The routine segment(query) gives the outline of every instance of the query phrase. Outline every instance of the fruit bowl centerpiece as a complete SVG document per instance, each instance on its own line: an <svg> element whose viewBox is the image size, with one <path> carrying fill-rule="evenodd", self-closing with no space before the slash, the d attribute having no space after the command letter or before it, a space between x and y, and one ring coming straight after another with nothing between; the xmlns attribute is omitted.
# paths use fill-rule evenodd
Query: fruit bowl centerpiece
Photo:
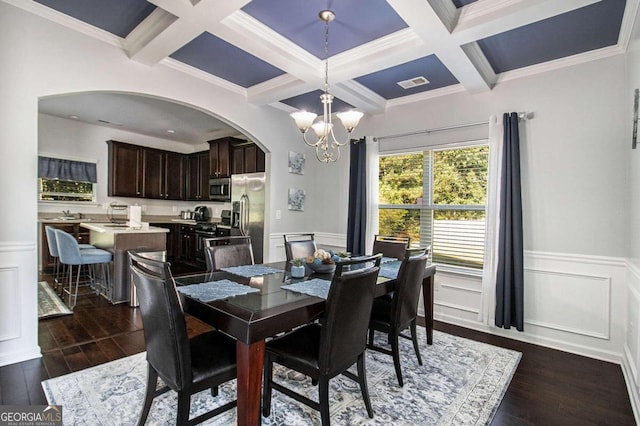
<svg viewBox="0 0 640 426"><path fill-rule="evenodd" d="M337 254L330 250L328 251L321 249L315 251L313 256L307 257L306 262L310 269L317 273L334 273L336 266L336 262L348 257L348 253L344 252L341 252Z"/></svg>

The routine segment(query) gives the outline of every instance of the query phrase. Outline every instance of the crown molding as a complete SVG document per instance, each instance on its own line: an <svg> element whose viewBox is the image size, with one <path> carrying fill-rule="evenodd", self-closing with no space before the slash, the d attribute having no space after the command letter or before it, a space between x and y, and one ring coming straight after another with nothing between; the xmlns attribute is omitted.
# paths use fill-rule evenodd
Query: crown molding
<svg viewBox="0 0 640 426"><path fill-rule="evenodd" d="M247 90L240 86L218 77L168 57L163 60L159 63L172 69L182 72L188 75L212 84L240 95L246 98L247 94Z"/></svg>
<svg viewBox="0 0 640 426"><path fill-rule="evenodd" d="M561 69L601 59L607 58L625 53L621 47L616 45L574 55L514 70L501 73L497 77L496 84L521 78L528 77L547 72Z"/></svg>
<svg viewBox="0 0 640 426"><path fill-rule="evenodd" d="M57 11L47 7L34 1L20 0L2 0L4 2L41 17L53 22L60 24L70 29L84 34L119 48L123 49L124 40L120 37L103 30Z"/></svg>
<svg viewBox="0 0 640 426"><path fill-rule="evenodd" d="M387 110L395 107L437 98L467 91L461 84L457 84L423 92L398 98L395 98L387 101L386 106Z"/></svg>

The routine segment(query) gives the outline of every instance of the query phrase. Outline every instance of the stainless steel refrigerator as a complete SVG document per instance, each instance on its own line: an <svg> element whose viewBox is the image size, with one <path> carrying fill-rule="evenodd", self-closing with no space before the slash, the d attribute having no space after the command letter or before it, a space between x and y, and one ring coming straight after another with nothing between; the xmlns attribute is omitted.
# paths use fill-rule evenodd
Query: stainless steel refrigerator
<svg viewBox="0 0 640 426"><path fill-rule="evenodd" d="M232 214L232 234L239 235L249 235L251 239L255 263L259 264L263 262L264 223L265 213L265 188L266 174L263 172L246 174L232 175L231 180Z"/></svg>

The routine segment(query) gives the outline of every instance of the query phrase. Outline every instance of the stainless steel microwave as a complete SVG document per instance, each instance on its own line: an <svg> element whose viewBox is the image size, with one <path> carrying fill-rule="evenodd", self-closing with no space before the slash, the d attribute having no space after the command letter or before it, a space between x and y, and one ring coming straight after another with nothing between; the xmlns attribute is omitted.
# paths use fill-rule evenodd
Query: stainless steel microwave
<svg viewBox="0 0 640 426"><path fill-rule="evenodd" d="M214 201L219 201L226 202L231 201L231 178L209 178L209 200Z"/></svg>

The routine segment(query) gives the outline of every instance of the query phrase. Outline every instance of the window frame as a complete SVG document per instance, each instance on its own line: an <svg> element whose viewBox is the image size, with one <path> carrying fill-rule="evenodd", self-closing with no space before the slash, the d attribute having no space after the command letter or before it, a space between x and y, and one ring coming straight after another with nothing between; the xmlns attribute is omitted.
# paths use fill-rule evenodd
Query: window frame
<svg viewBox="0 0 640 426"><path fill-rule="evenodd" d="M421 204L388 204L378 203L378 217L381 209L386 209L433 211L441 210L480 211L485 212L485 219L486 221L487 199L483 205L477 204L435 204L432 202L433 194L433 171L430 176L424 175L425 171L423 166L423 193L425 189L425 181L429 180L428 186L431 192L427 200L424 193ZM489 139L474 140L450 143L431 146L423 146L419 148L413 148L405 150L397 150L382 152L379 153L379 158L400 155L405 155L420 154L424 156L426 152L432 152L471 148L484 146L489 147ZM452 273L468 276L482 277L485 266L484 263L481 269L441 263L436 263L439 270ZM432 260L433 250L433 246L428 257ZM489 177L487 173L487 186ZM417 242L412 241L412 245ZM486 242L486 233L484 238ZM377 181L380 182L379 176Z"/></svg>

